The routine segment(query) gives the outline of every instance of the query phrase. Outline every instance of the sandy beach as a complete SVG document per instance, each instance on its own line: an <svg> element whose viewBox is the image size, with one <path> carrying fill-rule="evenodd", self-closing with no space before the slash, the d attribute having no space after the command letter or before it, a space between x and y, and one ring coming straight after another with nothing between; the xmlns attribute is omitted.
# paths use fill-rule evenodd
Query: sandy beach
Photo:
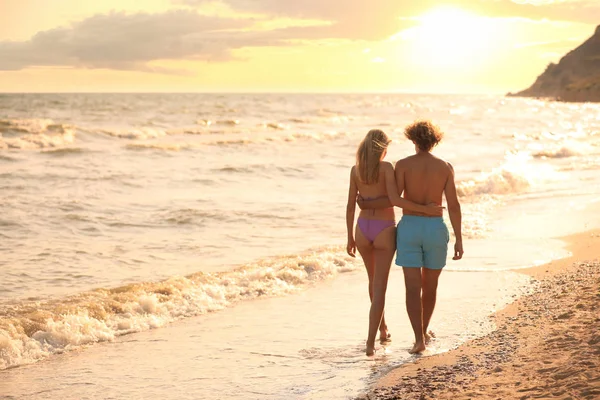
<svg viewBox="0 0 600 400"><path fill-rule="evenodd" d="M523 271L539 281L533 294L522 297L494 316L497 329L490 334L469 342L447 353L421 358L414 363L403 365L384 376L362 399L529 399L537 398L600 399L600 316L599 312L600 294L600 230L594 230L565 238L572 253L571 257Z"/></svg>

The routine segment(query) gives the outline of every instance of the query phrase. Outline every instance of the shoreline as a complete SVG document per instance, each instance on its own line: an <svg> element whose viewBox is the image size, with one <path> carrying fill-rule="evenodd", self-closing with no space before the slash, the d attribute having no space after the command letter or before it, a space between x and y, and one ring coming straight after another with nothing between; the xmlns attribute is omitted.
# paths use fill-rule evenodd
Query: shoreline
<svg viewBox="0 0 600 400"><path fill-rule="evenodd" d="M600 324L600 316L597 311L600 307L600 228L564 237L571 257L517 271L538 280L533 293L519 297L516 301L491 316L497 328L488 335L469 341L449 352L418 358L415 362L401 365L378 380L360 399L436 399L441 398L464 399L521 399L536 398L591 399L600 398L600 335L597 331Z"/></svg>

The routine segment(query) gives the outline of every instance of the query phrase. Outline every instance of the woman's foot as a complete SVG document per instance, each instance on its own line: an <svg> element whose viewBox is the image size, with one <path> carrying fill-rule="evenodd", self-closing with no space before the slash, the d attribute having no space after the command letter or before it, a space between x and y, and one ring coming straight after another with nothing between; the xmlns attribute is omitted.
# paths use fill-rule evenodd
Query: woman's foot
<svg viewBox="0 0 600 400"><path fill-rule="evenodd" d="M420 353L426 349L426 347L424 341L421 340L416 342L411 350L409 350L409 353L412 354L416 354Z"/></svg>
<svg viewBox="0 0 600 400"><path fill-rule="evenodd" d="M380 338L379 336L380 343L383 343L391 341L391 334L388 332L387 327L385 328L380 330Z"/></svg>
<svg viewBox="0 0 600 400"><path fill-rule="evenodd" d="M430 330L424 334L424 341L426 345L430 343L432 339L436 338L436 336L434 332Z"/></svg>
<svg viewBox="0 0 600 400"><path fill-rule="evenodd" d="M375 347L374 343L372 344L371 345L367 343L366 348L366 355L369 357L373 356L375 353Z"/></svg>

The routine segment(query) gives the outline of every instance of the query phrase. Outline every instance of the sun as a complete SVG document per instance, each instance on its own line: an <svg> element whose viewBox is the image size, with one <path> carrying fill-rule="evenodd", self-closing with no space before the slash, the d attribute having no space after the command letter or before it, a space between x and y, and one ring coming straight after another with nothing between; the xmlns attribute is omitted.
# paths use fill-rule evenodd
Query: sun
<svg viewBox="0 0 600 400"><path fill-rule="evenodd" d="M492 18L479 16L456 8L438 8L412 19L417 21L418 25L401 32L402 39L411 43L408 56L422 64L433 65L437 68L447 68L470 69L491 55L493 49L490 44L498 33L492 28Z"/></svg>

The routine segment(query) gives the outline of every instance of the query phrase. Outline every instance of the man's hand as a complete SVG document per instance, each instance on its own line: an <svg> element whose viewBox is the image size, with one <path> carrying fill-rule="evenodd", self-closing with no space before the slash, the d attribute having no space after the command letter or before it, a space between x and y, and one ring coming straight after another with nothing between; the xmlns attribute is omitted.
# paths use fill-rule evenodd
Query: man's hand
<svg viewBox="0 0 600 400"><path fill-rule="evenodd" d="M427 215L438 216L442 216L443 214L443 210L446 208L435 203L429 203L429 204L425 206L425 210L424 210Z"/></svg>
<svg viewBox="0 0 600 400"><path fill-rule="evenodd" d="M365 201L363 197L359 194L356 200L357 204L362 211L364 209L364 205Z"/></svg>
<svg viewBox="0 0 600 400"><path fill-rule="evenodd" d="M356 257L356 244L354 238L348 238L347 247L347 253L352 257Z"/></svg>
<svg viewBox="0 0 600 400"><path fill-rule="evenodd" d="M454 246L454 253L453 260L460 260L464 254L462 241L457 241Z"/></svg>

